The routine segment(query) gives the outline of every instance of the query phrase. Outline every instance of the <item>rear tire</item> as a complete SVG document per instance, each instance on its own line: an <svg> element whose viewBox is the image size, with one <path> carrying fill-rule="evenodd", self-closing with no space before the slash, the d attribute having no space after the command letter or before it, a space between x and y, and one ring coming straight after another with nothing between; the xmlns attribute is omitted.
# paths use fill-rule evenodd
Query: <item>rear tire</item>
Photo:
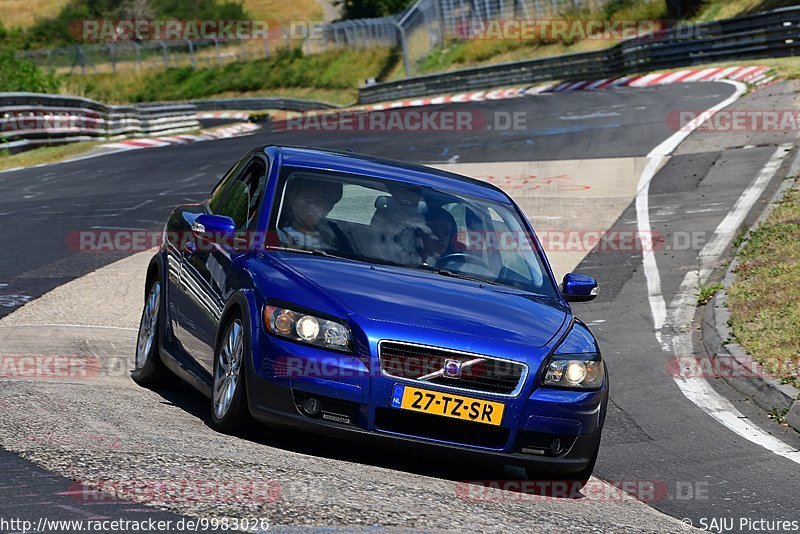
<svg viewBox="0 0 800 534"><path fill-rule="evenodd" d="M244 322L239 312L235 312L229 318L225 325L224 334L220 337L215 350L214 368L211 401L211 426L217 431L228 434L235 434L240 432L250 425L252 421L247 402L246 385L246 358L250 358L251 350L249 338L245 330Z"/></svg>
<svg viewBox="0 0 800 534"><path fill-rule="evenodd" d="M146 289L145 301L140 322L135 358L135 367L131 374L133 380L141 386L151 388L169 386L176 382L177 378L163 363L159 354L159 346L163 330L162 308L163 304L162 286L159 278L155 277L149 283Z"/></svg>

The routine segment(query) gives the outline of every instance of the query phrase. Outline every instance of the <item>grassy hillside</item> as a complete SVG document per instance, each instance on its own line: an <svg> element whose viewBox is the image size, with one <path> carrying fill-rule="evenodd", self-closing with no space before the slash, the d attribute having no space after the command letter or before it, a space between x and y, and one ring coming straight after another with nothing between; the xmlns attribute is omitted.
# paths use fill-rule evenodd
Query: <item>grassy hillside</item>
<svg viewBox="0 0 800 534"><path fill-rule="evenodd" d="M256 20L275 20L282 24L291 21L315 21L322 20L323 16L322 8L317 0L292 0L291 2L284 0L244 0L243 5L245 12L252 18Z"/></svg>
<svg viewBox="0 0 800 534"><path fill-rule="evenodd" d="M290 2L283 0L242 0L242 5L245 13L251 18L258 20L275 20L282 22L297 20L315 21L322 19L322 8L317 0L294 0ZM71 0L2 0L2 25L8 29L18 28L25 29L30 28L37 20L54 18ZM89 0L80 0L86 5Z"/></svg>
<svg viewBox="0 0 800 534"><path fill-rule="evenodd" d="M304 56L299 49L284 49L270 58L247 62L241 62L194 70L190 67L175 68L139 75L134 73L108 74L85 76L65 76L65 85L69 91L106 102L135 102L207 98L214 96L231 96L247 94L271 94L328 100L341 103L354 102L358 88L368 77L377 77L396 61L396 54L385 47L359 50L337 51Z"/></svg>

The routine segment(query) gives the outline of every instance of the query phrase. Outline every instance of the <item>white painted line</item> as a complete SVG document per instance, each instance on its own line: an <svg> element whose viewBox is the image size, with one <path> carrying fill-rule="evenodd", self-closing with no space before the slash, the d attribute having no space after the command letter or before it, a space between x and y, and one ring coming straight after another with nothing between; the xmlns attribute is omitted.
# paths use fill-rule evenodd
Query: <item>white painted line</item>
<svg viewBox="0 0 800 534"><path fill-rule="evenodd" d="M735 82L727 82L735 84L736 90L732 96L710 108L695 121L682 130L675 133L652 150L647 156L647 164L641 176L637 187L636 208L639 237L642 244L643 267L647 283L648 297L653 317L656 338L662 343L661 333L666 319L666 303L661 291L660 275L656 262L651 232L652 231L649 210L649 185L662 164L681 142L704 122L713 112L723 109L738 99L747 89L745 85Z"/></svg>
<svg viewBox="0 0 800 534"><path fill-rule="evenodd" d="M668 325L665 301L661 290L660 275L652 249L651 226L648 197L649 185L661 164L684 139L705 121L698 121L685 131L677 132L648 153L648 163L640 178L636 201L638 228L643 247L643 264L656 337L664 350L671 351L677 356L686 356L694 353L690 326L696 305L695 291L708 276L714 264L733 238L735 232L778 169L792 145L781 145L751 185L745 190L729 213L718 226L712 239L701 251L699 257L701 264L699 269L687 273L678 293L670 305L670 316ZM676 375L674 380L684 396L710 416L736 434L779 455L800 464L800 452L751 424L729 401L717 393L703 377L688 380ZM725 80L737 89L732 96L710 108L703 114L706 118L712 113L726 107L738 99L748 89L744 83Z"/></svg>

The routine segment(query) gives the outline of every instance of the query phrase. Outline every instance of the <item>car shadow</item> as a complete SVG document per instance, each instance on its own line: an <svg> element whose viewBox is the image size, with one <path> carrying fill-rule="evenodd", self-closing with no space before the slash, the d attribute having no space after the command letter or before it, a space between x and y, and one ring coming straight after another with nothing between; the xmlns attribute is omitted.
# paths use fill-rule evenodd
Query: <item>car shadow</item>
<svg viewBox="0 0 800 534"><path fill-rule="evenodd" d="M390 469L465 484L455 490L467 498L482 498L480 492L470 488L504 489L508 491L550 499L571 500L585 498L584 494L570 483L565 490L562 482L551 477L529 481L523 468L507 465L470 463L463 460L434 457L402 447L392 447L387 455L387 448L364 442L353 448L353 441L327 436L323 438L316 434L300 430L284 431L257 422L253 427L241 433L237 437L257 444L291 452ZM180 383L168 388L161 388L153 390L164 399L163 403L176 407L201 420L210 428L210 416L209 399L185 382Z"/></svg>

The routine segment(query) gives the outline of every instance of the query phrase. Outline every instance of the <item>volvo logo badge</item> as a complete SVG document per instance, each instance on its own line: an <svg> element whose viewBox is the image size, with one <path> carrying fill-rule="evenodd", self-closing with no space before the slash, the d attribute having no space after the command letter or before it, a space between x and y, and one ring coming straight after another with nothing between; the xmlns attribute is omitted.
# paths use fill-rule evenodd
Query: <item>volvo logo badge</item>
<svg viewBox="0 0 800 534"><path fill-rule="evenodd" d="M460 361L452 359L446 359L444 364L443 371L443 376L447 378L456 379L460 379L462 372L462 364Z"/></svg>

